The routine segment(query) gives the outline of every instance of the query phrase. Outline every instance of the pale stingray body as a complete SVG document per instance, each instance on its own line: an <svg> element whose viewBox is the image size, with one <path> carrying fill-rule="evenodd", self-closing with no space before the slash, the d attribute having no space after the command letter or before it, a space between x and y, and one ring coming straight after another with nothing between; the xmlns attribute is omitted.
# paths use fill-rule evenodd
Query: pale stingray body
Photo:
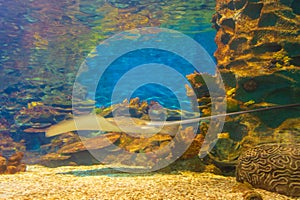
<svg viewBox="0 0 300 200"><path fill-rule="evenodd" d="M272 107L261 108L253 110L235 112L231 113L225 113L217 115L205 117L201 117L192 119L181 120L175 121L166 121L162 122L158 121L148 121L135 118L126 117L106 118L96 115L88 115L77 117L76 119L66 120L59 123L50 127L46 132L46 136L50 137L62 134L68 132L72 131L91 130L107 132L124 132L133 134L144 135L151 135L156 133L167 134L173 135L177 133L180 125L189 124L194 124L204 120L221 117L255 112L276 109L292 107L296 107L300 106L300 102L296 104L292 104Z"/></svg>
<svg viewBox="0 0 300 200"><path fill-rule="evenodd" d="M141 136L146 135L144 136L151 135L156 133L169 134L173 134L177 132L179 128L179 124L171 125L167 125L161 124L157 126L149 126L150 121L143 120L136 118L123 117L109 118L105 118L101 116L95 115L85 115L72 119L63 121L57 124L50 127L46 132L46 136L50 137L62 134L67 132L74 131L80 131L89 130L93 131L114 132L124 132L132 134L137 134Z"/></svg>

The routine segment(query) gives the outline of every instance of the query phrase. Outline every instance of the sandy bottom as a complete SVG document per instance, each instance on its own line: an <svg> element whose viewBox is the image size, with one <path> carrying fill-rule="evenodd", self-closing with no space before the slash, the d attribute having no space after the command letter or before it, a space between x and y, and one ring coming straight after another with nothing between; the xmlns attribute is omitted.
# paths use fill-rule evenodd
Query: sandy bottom
<svg viewBox="0 0 300 200"><path fill-rule="evenodd" d="M205 173L183 172L171 174L156 173L142 174L130 174L113 170L102 165L50 168L34 165L30 165L27 172L13 175L0 175L0 199L15 199L19 200L26 199L103 199L129 200L156 199L172 199L176 200L181 199L201 199L218 200L229 199L242 200L245 192L237 188L238 184L233 177L226 177ZM261 194L264 200L281 200L292 199L285 196L258 189L254 190Z"/></svg>

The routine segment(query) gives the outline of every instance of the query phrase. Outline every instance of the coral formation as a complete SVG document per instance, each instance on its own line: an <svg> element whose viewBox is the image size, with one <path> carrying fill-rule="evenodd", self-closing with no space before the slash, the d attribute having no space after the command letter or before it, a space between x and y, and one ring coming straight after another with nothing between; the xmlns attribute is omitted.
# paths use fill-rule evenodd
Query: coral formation
<svg viewBox="0 0 300 200"><path fill-rule="evenodd" d="M236 177L237 181L241 182L245 182L249 183L255 187L264 189L286 195L291 196L300 196L300 180L299 169L300 151L300 147L298 144L276 143L271 143L269 144L263 144L250 149L242 153L238 160L239 161L237 166Z"/></svg>

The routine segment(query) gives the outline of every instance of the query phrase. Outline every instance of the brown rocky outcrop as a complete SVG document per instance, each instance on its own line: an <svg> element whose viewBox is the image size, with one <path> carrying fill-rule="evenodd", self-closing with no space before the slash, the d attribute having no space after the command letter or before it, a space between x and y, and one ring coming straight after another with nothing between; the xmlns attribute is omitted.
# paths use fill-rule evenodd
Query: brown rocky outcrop
<svg viewBox="0 0 300 200"><path fill-rule="evenodd" d="M26 167L25 163L22 163L21 160L23 159L24 153L22 152L17 152L7 159L4 157L0 155L0 174L14 174L18 172L24 172L26 171Z"/></svg>
<svg viewBox="0 0 300 200"><path fill-rule="evenodd" d="M216 10L217 12L213 18L214 25L217 30L216 41L218 48L215 54L218 64L219 70L223 72L233 72L239 76L243 77L264 75L283 70L299 70L300 62L300 39L299 35L300 19L300 3L296 0L274 0L270 1L252 0L227 0L223 1L217 1Z"/></svg>

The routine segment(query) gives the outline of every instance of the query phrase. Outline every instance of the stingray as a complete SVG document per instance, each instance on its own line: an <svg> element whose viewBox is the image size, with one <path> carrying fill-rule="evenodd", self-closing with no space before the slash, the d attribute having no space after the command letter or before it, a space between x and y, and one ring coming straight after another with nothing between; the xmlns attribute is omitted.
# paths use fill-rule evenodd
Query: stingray
<svg viewBox="0 0 300 200"><path fill-rule="evenodd" d="M296 104L291 104L279 106L268 107L251 110L241 111L221 114L210 116L187 119L175 121L149 121L143 120L136 118L125 117L105 118L101 116L97 115L87 115L76 117L75 119L65 120L57 124L50 127L46 130L46 136L50 137L62 134L67 132L74 131L85 131L85 130L109 132L124 132L134 134L143 135L147 135L157 133L173 135L176 133L181 125L186 125L198 123L201 121L206 120L228 116L236 115L255 112L277 109L292 107L296 107L300 106L300 102Z"/></svg>
<svg viewBox="0 0 300 200"><path fill-rule="evenodd" d="M149 124L150 121L143 120L136 118L125 117L105 118L101 116L97 115L83 115L69 120L65 120L57 124L52 126L46 130L46 136L50 137L62 134L67 132L74 131L85 131L87 130L91 131L114 132L123 132L130 133L131 135L135 134L140 136L144 135L145 136L157 133L159 132L163 134L170 134L174 131L176 133L179 127L180 123L165 126L162 122L162 124L153 125Z"/></svg>

